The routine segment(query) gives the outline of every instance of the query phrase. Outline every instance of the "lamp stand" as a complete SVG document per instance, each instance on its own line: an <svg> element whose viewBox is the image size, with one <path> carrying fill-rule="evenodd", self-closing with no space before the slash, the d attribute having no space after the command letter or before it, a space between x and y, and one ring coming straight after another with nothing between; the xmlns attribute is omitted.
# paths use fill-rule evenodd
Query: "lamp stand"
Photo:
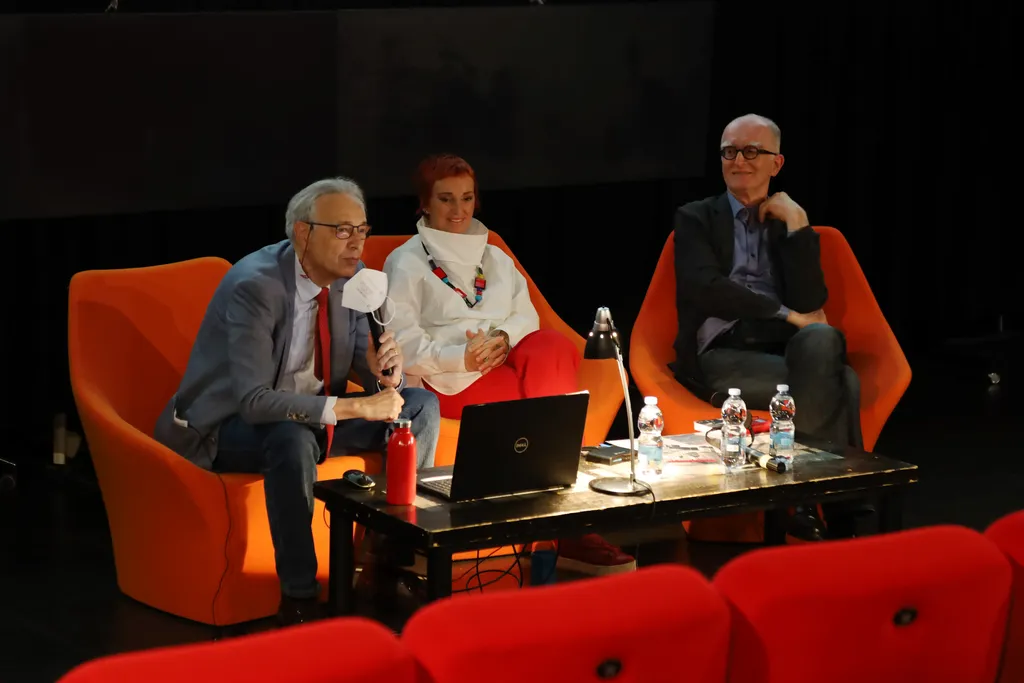
<svg viewBox="0 0 1024 683"><path fill-rule="evenodd" d="M616 344L616 357L623 388L628 424L627 422L630 444L630 477L604 477L591 480L588 486L595 491L611 495L639 495L647 493L649 489L643 483L636 480L635 474L636 462L638 455L635 443L633 421L627 380L622 355Z"/></svg>

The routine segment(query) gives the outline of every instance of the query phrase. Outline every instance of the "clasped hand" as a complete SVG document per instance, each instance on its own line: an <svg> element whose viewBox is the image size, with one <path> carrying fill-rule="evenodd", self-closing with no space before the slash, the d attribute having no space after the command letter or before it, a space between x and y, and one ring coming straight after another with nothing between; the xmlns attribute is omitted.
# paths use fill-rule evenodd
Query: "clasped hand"
<svg viewBox="0 0 1024 683"><path fill-rule="evenodd" d="M466 331L467 342L464 360L465 366L468 371L478 371L485 374L504 363L510 350L509 344L505 335L497 329L489 333L482 329L475 331L470 330Z"/></svg>
<svg viewBox="0 0 1024 683"><path fill-rule="evenodd" d="M829 324L823 310L820 309L809 313L801 313L794 311L790 311L787 317L787 322L794 325L799 329L802 329L808 325L816 323Z"/></svg>

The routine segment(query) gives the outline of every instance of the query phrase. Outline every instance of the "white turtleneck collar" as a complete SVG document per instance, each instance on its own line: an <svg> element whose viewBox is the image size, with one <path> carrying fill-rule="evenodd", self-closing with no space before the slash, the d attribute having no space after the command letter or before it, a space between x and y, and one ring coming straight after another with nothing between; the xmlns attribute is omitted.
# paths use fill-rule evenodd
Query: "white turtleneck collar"
<svg viewBox="0 0 1024 683"><path fill-rule="evenodd" d="M416 225L419 236L434 259L439 265L445 263L466 266L476 266L480 264L487 245L488 235L488 230L481 222L474 218L465 233L452 233L438 230L428 227L423 216Z"/></svg>

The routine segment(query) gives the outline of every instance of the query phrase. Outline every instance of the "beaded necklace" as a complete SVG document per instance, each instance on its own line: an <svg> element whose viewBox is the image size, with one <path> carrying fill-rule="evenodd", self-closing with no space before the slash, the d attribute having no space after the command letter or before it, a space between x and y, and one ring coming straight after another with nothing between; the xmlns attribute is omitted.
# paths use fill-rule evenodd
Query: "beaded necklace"
<svg viewBox="0 0 1024 683"><path fill-rule="evenodd" d="M482 300L482 295L486 287L486 282L481 264L476 266L476 276L474 282L475 298L472 302L467 295L459 288L452 283L443 268L439 267L430 254L425 244L421 243L428 259L428 263L433 273L453 290L461 296L468 307L472 308Z"/></svg>

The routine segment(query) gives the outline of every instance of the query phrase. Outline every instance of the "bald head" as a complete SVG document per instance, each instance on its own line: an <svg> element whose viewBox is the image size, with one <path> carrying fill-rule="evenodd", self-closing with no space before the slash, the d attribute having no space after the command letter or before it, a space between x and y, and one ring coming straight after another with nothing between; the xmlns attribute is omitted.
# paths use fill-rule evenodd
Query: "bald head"
<svg viewBox="0 0 1024 683"><path fill-rule="evenodd" d="M770 181L782 168L784 157L780 152L781 130L771 119L755 114L746 114L731 121L724 129L721 140L723 177L730 192L744 204L750 206L764 199L767 195Z"/></svg>
<svg viewBox="0 0 1024 683"><path fill-rule="evenodd" d="M741 130L762 129L766 130L771 136L774 142L774 151L780 151L781 143L781 131L779 127L775 122L768 118L757 114L750 113L736 118L729 123L725 128L722 135L723 146L726 141L732 138Z"/></svg>

